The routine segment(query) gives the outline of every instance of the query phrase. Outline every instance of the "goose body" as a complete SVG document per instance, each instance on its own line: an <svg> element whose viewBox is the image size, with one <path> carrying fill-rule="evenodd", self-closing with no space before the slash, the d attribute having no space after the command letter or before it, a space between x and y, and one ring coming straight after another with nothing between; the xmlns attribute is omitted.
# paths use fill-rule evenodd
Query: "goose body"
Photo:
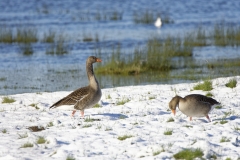
<svg viewBox="0 0 240 160"><path fill-rule="evenodd" d="M162 24L161 18L159 16L155 22L155 26L158 28L160 28Z"/></svg>
<svg viewBox="0 0 240 160"><path fill-rule="evenodd" d="M179 96L175 96L169 103L169 107L172 111L175 116L177 106L181 112L186 115L190 117L190 120L192 120L192 117L204 117L204 116L210 121L211 121L208 115L211 110L217 105L220 105L220 103L215 100L215 99L198 94L190 94L192 95L187 95L187 96L183 98Z"/></svg>
<svg viewBox="0 0 240 160"><path fill-rule="evenodd" d="M101 62L102 60L93 56L89 56L86 62L86 70L89 82L89 85L85 87L80 88L74 91L67 96L61 99L52 105L50 108L55 108L64 105L74 105L74 109L72 113L72 115L73 117L76 111L76 110L80 110L81 116L84 117L84 110L92 107L97 103L98 103L101 98L102 95L100 87L98 82L94 74L92 64L96 62Z"/></svg>

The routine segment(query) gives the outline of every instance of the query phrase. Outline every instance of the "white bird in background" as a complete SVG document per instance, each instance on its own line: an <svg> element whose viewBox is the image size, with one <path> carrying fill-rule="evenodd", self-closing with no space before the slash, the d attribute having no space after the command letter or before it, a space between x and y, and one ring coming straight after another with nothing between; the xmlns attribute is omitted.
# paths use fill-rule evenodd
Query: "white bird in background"
<svg viewBox="0 0 240 160"><path fill-rule="evenodd" d="M155 26L158 28L160 28L162 24L161 18L159 16L155 22Z"/></svg>

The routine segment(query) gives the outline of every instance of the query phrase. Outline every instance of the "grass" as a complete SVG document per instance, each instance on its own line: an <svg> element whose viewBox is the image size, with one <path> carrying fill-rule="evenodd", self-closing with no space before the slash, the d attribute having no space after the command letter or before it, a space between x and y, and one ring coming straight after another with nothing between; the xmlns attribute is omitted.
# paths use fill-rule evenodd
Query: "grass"
<svg viewBox="0 0 240 160"><path fill-rule="evenodd" d="M165 24L174 23L174 22L170 17L169 15L165 14L161 13L163 14L156 13L158 14L154 14L154 12L147 10L142 13L140 12L134 12L133 17L133 19L134 23L139 24L152 24L156 21L157 17L160 17L163 24Z"/></svg>
<svg viewBox="0 0 240 160"><path fill-rule="evenodd" d="M7 133L7 131L8 130L4 129L0 132L5 133Z"/></svg>
<svg viewBox="0 0 240 160"><path fill-rule="evenodd" d="M29 106L33 107L38 110L39 109L41 109L36 105L38 104L33 103L29 105Z"/></svg>
<svg viewBox="0 0 240 160"><path fill-rule="evenodd" d="M208 97L212 97L214 95L210 92L207 92L206 95Z"/></svg>
<svg viewBox="0 0 240 160"><path fill-rule="evenodd" d="M145 11L142 15L141 13L135 12L133 17L133 21L138 24L139 23L145 24L149 24L154 23L154 22L156 19L154 14L152 13L154 12L151 12L147 10L148 11Z"/></svg>
<svg viewBox="0 0 240 160"><path fill-rule="evenodd" d="M33 147L33 144L29 142L28 142L24 144L20 147L22 148L26 148Z"/></svg>
<svg viewBox="0 0 240 160"><path fill-rule="evenodd" d="M238 131L240 131L240 127L236 126L234 126L233 130Z"/></svg>
<svg viewBox="0 0 240 160"><path fill-rule="evenodd" d="M212 35L214 43L214 45L219 46L229 46L227 45L234 46L239 46L240 44L240 27L238 26L228 25L224 22L219 23L215 24Z"/></svg>
<svg viewBox="0 0 240 160"><path fill-rule="evenodd" d="M0 42L3 43L34 43L38 41L38 36L37 29L29 27L23 28L25 27L20 27L15 30L15 29L5 26L4 27L0 27Z"/></svg>
<svg viewBox="0 0 240 160"><path fill-rule="evenodd" d="M66 159L67 160L74 160L76 159L72 156L68 155Z"/></svg>
<svg viewBox="0 0 240 160"><path fill-rule="evenodd" d="M0 81L6 81L8 79L6 77L2 77L1 76Z"/></svg>
<svg viewBox="0 0 240 160"><path fill-rule="evenodd" d="M202 158L203 154L204 155L202 150L198 148L196 149L185 149L175 154L174 153L174 158L177 159L191 160L197 158Z"/></svg>
<svg viewBox="0 0 240 160"><path fill-rule="evenodd" d="M55 42L50 44L49 45L46 50L46 54L55 55L53 54L57 55L61 55L68 54L70 52L70 48L68 44L67 45L66 35L60 34L62 35L57 36Z"/></svg>
<svg viewBox="0 0 240 160"><path fill-rule="evenodd" d="M34 51L33 52L32 44L30 43L22 43L24 44L20 44L20 49L22 54L26 56L33 55Z"/></svg>
<svg viewBox="0 0 240 160"><path fill-rule="evenodd" d="M210 80L206 80L202 83L200 83L194 86L193 89L196 90L210 91L214 88L212 88L212 82Z"/></svg>
<svg viewBox="0 0 240 160"><path fill-rule="evenodd" d="M111 57L104 63L97 68L96 69L96 73L107 74L112 74L119 75L117 74L126 75L137 75L141 73L146 73L150 71L164 72L168 72L172 69L177 68L176 63L172 63L172 57L191 57L192 55L193 47L189 46L183 45L180 38L175 39L174 37L169 36L163 41L159 39L155 38L148 40L147 44L141 48L136 48L132 53L127 56L123 54L121 50L121 46L119 45L112 50Z"/></svg>
<svg viewBox="0 0 240 160"><path fill-rule="evenodd" d="M123 105L128 102L130 101L130 99L123 97L122 99L117 101L116 104L117 105Z"/></svg>
<svg viewBox="0 0 240 160"><path fill-rule="evenodd" d="M223 119L221 119L220 124L224 124L229 122L228 121Z"/></svg>
<svg viewBox="0 0 240 160"><path fill-rule="evenodd" d="M215 109L222 109L222 106L215 106Z"/></svg>
<svg viewBox="0 0 240 160"><path fill-rule="evenodd" d="M166 129L168 130L164 131L164 135L172 135L173 130L171 129Z"/></svg>
<svg viewBox="0 0 240 160"><path fill-rule="evenodd" d="M33 28L17 28L16 38L15 36L15 38L16 42L21 43L34 43L38 41L37 29Z"/></svg>
<svg viewBox="0 0 240 160"><path fill-rule="evenodd" d="M230 142L230 138L228 138L224 136L223 136L220 141L220 143L226 142Z"/></svg>
<svg viewBox="0 0 240 160"><path fill-rule="evenodd" d="M84 121L85 122L93 122L95 120L89 117L91 116L89 116L85 118Z"/></svg>
<svg viewBox="0 0 240 160"><path fill-rule="evenodd" d="M154 96L149 96L149 100L156 99L156 97Z"/></svg>
<svg viewBox="0 0 240 160"><path fill-rule="evenodd" d="M18 140L19 139L21 139L29 137L28 136L28 134L26 133L22 134L18 134L19 136Z"/></svg>
<svg viewBox="0 0 240 160"><path fill-rule="evenodd" d="M228 81L229 82L225 84L225 86L231 88L235 88L237 83L236 79L231 79Z"/></svg>
<svg viewBox="0 0 240 160"><path fill-rule="evenodd" d="M189 128L193 128L193 126L189 125L184 125L183 127Z"/></svg>
<svg viewBox="0 0 240 160"><path fill-rule="evenodd" d="M92 126L92 124L87 124L83 125L83 128L88 128Z"/></svg>
<svg viewBox="0 0 240 160"><path fill-rule="evenodd" d="M54 126L53 122L49 122L47 125L47 127L51 127Z"/></svg>
<svg viewBox="0 0 240 160"><path fill-rule="evenodd" d="M117 139L122 141L127 139L128 138L134 137L131 135L122 135L124 136L119 136Z"/></svg>
<svg viewBox="0 0 240 160"><path fill-rule="evenodd" d="M102 106L101 105L97 103L97 104L94 105L93 108L101 108Z"/></svg>
<svg viewBox="0 0 240 160"><path fill-rule="evenodd" d="M162 150L158 150L153 152L153 156L159 155L161 152L164 152L164 149L160 149Z"/></svg>
<svg viewBox="0 0 240 160"><path fill-rule="evenodd" d="M3 43L13 43L14 41L14 37L13 32L11 28L7 28L5 25L4 27L0 27L0 42Z"/></svg>
<svg viewBox="0 0 240 160"><path fill-rule="evenodd" d="M38 144L43 144L47 141L46 140L44 137L40 136L39 138L38 136L37 143Z"/></svg>
<svg viewBox="0 0 240 160"><path fill-rule="evenodd" d="M172 117L168 119L167 122L174 122L174 119Z"/></svg>
<svg viewBox="0 0 240 160"><path fill-rule="evenodd" d="M10 97L3 97L2 99L2 103L14 103L16 100Z"/></svg>
<svg viewBox="0 0 240 160"><path fill-rule="evenodd" d="M54 43L55 41L56 36L56 32L55 32L51 30L49 30L48 33L44 33L44 36L42 42L45 43Z"/></svg>

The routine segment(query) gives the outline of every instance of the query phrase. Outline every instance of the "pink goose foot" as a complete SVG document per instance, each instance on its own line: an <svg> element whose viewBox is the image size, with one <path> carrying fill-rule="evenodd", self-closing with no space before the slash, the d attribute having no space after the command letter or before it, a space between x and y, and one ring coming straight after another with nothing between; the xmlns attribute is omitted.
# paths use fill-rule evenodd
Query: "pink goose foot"
<svg viewBox="0 0 240 160"><path fill-rule="evenodd" d="M209 121L210 123L211 121L208 115L206 115L206 117Z"/></svg>
<svg viewBox="0 0 240 160"><path fill-rule="evenodd" d="M84 117L84 111L80 111L80 113L82 117L83 119Z"/></svg>
<svg viewBox="0 0 240 160"><path fill-rule="evenodd" d="M72 115L70 116L74 117L74 115L76 111L77 110L73 110Z"/></svg>

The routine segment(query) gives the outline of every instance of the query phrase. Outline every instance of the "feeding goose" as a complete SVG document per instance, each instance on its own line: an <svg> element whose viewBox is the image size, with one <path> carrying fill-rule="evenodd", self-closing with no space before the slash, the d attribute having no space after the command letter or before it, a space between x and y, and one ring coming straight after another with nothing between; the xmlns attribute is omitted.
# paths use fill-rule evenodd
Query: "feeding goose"
<svg viewBox="0 0 240 160"><path fill-rule="evenodd" d="M67 96L61 99L52 105L50 108L55 108L64 105L74 105L74 109L72 113L72 115L73 117L76 111L76 110L80 110L80 113L83 118L84 116L84 110L92 107L97 103L98 103L101 98L102 95L100 87L98 82L94 74L93 67L93 63L97 62L101 62L102 60L94 56L89 56L86 62L86 70L89 82L89 85L78 89L74 91Z"/></svg>
<svg viewBox="0 0 240 160"><path fill-rule="evenodd" d="M208 115L211 110L217 105L220 105L220 103L215 100L215 99L198 94L190 94L192 95L187 95L187 96L183 98L179 96L175 96L169 103L169 107L174 115L176 114L176 108L178 107L181 112L186 115L190 117L190 120L192 120L192 117L201 117L205 116L211 123L211 121Z"/></svg>

